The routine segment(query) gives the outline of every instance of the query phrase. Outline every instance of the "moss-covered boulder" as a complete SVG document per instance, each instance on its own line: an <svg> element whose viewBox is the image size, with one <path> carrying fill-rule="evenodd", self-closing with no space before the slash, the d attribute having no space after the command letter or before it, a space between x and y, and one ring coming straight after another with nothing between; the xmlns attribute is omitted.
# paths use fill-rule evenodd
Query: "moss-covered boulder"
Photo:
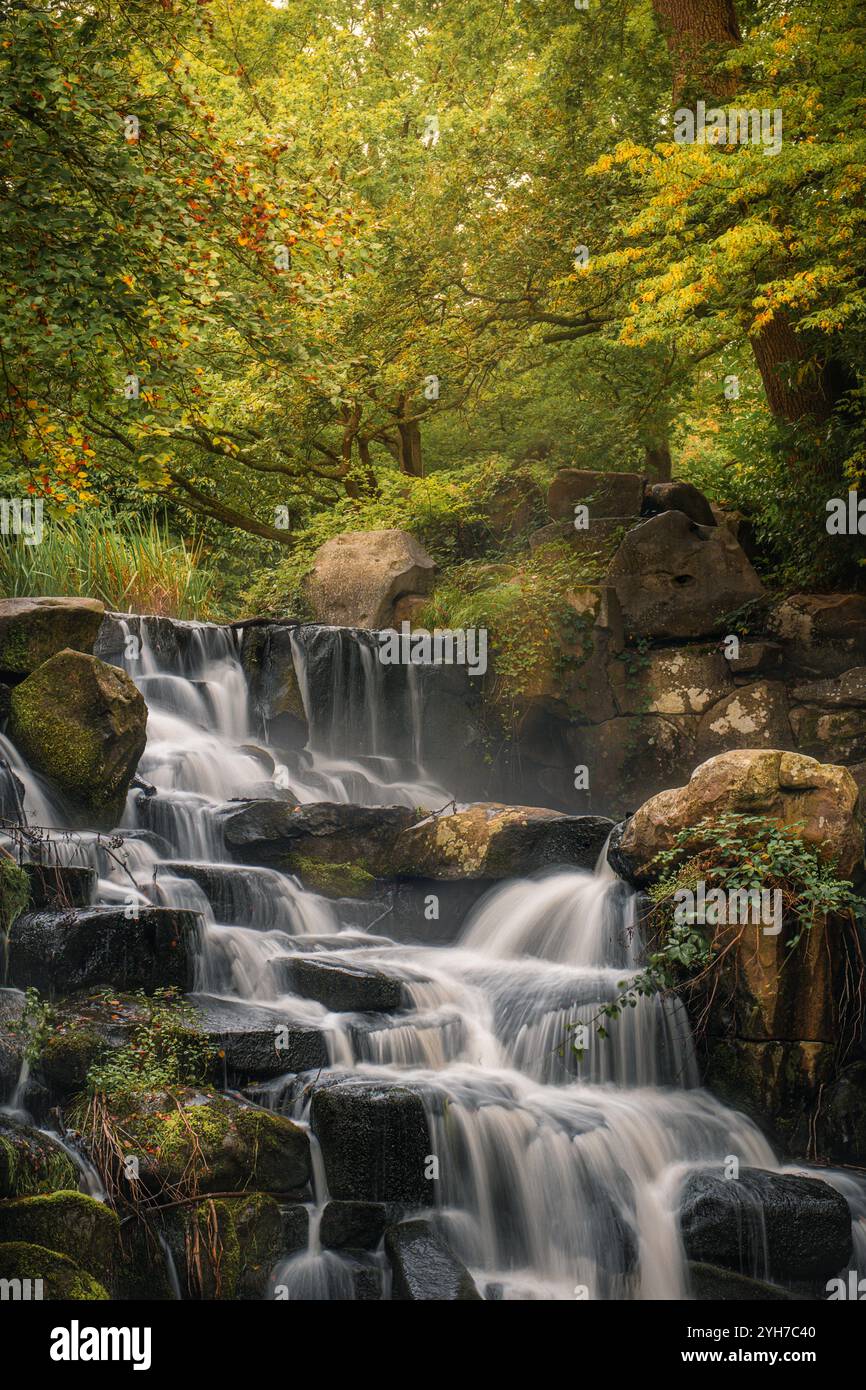
<svg viewBox="0 0 866 1390"><path fill-rule="evenodd" d="M396 840L389 871L399 876L430 879L497 879L525 875L553 864L570 864L592 869L613 824L604 817L572 816L544 808L512 806L495 803L477 803L446 815L432 816L404 830Z"/></svg>
<svg viewBox="0 0 866 1390"><path fill-rule="evenodd" d="M126 1101L112 1116L127 1156L138 1158L139 1179L150 1192L163 1193L171 1189L203 1194L247 1189L274 1192L292 1192L304 1188L311 1176L309 1140L306 1130L285 1117L206 1089L178 1088L172 1091L141 1095Z"/></svg>
<svg viewBox="0 0 866 1390"><path fill-rule="evenodd" d="M74 1189L78 1186L78 1169L66 1150L48 1136L11 1116L0 1114L0 1199L32 1194Z"/></svg>
<svg viewBox="0 0 866 1390"><path fill-rule="evenodd" d="M34 1243L17 1241L0 1245L0 1281L19 1280L27 1284L28 1292L25 1296L32 1300L59 1301L106 1301L109 1297L106 1288L66 1255Z"/></svg>
<svg viewBox="0 0 866 1390"><path fill-rule="evenodd" d="M728 813L763 816L785 825L798 826L798 835L827 861L835 861L838 877L849 879L862 869L864 854L864 829L858 806L859 789L850 772L844 767L820 763L802 754L770 749L739 749L717 755L695 768L687 785L659 793L645 802L627 823L616 847L614 866L639 885L651 882L656 873L653 860L660 851L671 849L679 832L695 826L694 853L704 848L699 827L703 821Z"/></svg>
<svg viewBox="0 0 866 1390"><path fill-rule="evenodd" d="M173 1256L183 1294L194 1299L217 1300L260 1299L264 1297L270 1271L285 1251L282 1213L277 1202L266 1194L250 1192L236 1198L205 1199L168 1213L163 1221L163 1230Z"/></svg>
<svg viewBox="0 0 866 1390"><path fill-rule="evenodd" d="M127 673L80 652L65 650L54 655L16 687L12 695L9 734L28 762L51 781L68 801L73 817L88 828L110 829L120 821L127 791L145 746L147 709L142 697Z"/></svg>
<svg viewBox="0 0 866 1390"><path fill-rule="evenodd" d="M76 1191L62 1190L53 1193L0 1201L0 1243L19 1242L38 1245L66 1255L106 1287L110 1286L118 1247L119 1223L116 1214L102 1203Z"/></svg>
<svg viewBox="0 0 866 1390"><path fill-rule="evenodd" d="M59 652L67 648L91 654L105 612L103 603L95 599L58 597L0 599L0 672L18 676L29 674Z"/></svg>

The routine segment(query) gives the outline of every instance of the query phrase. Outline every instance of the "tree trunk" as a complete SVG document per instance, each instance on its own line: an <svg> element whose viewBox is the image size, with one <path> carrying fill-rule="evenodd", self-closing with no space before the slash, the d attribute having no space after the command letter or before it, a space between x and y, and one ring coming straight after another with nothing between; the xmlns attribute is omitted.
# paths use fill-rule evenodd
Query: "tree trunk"
<svg viewBox="0 0 866 1390"><path fill-rule="evenodd" d="M420 426L417 420L398 421L397 427L399 438L399 462L401 471L411 476L418 477L423 477L423 468Z"/></svg>
<svg viewBox="0 0 866 1390"><path fill-rule="evenodd" d="M786 314L776 310L773 320L758 333L751 336L750 341L771 411L778 418L792 424L810 414L817 422L824 422L832 412L832 401L825 385L823 369L816 367L802 371L807 359L800 339L794 331Z"/></svg>
<svg viewBox="0 0 866 1390"><path fill-rule="evenodd" d="M645 458L645 471L648 478L653 482L670 481L672 472L672 461L669 447L666 442L646 444L644 448Z"/></svg>
<svg viewBox="0 0 866 1390"><path fill-rule="evenodd" d="M733 0L653 0L654 11L663 31L674 67L672 101L675 108L684 101L692 105L698 100L726 103L735 93L739 75L733 70L719 72L716 65L742 41ZM827 419L832 410L832 396L827 388L822 367L811 366L805 344L795 332L785 311L777 308L771 322L749 338L771 412L779 419L791 424L810 415L820 422Z"/></svg>
<svg viewBox="0 0 866 1390"><path fill-rule="evenodd" d="M737 75L734 71L717 72L717 65L741 39L733 0L653 0L653 7L666 41L673 65L673 104L676 108L684 101L689 105L701 98L711 105L713 101L723 101L734 93L737 85Z"/></svg>

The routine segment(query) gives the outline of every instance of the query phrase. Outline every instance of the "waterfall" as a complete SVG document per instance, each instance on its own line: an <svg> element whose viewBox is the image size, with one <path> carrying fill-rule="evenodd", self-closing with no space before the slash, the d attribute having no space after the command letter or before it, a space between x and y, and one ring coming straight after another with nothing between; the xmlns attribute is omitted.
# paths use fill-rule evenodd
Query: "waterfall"
<svg viewBox="0 0 866 1390"><path fill-rule="evenodd" d="M430 1214L490 1300L688 1298L688 1273L677 1220L678 1193L690 1170L719 1170L730 1154L743 1165L779 1170L773 1151L755 1125L700 1089L689 1020L676 998L644 997L613 1020L603 1013L641 969L644 953L634 895L602 862L595 874L562 868L499 887L475 908L455 945L404 945L359 929L347 908L304 890L291 875L229 862L221 833L231 798L281 796L264 774L234 632L220 628L128 619L119 628L114 650L149 700L148 740L139 771L154 793L130 792L120 850L110 852L103 836L70 835L66 857L97 869L101 903L127 899L194 909L202 915L196 991L230 1006L267 1008L279 1021L321 1031L330 1064L314 1073L289 1074L248 1089L252 1098L309 1124L310 1093L324 1080L344 1076L409 1085L421 1095L439 1178L431 1183ZM296 670L310 731L309 746L290 769L292 790L304 799L361 797L369 804L426 804L448 795L424 778L424 697L405 672L393 686L365 636L307 627L291 637ZM321 1153L312 1135L315 1180L307 1249L286 1255L271 1275L271 1298L343 1300L356 1297L351 1259L321 1247L318 1224L328 1196ZM376 971L397 981L402 1005L388 1013L337 1011L293 991L293 966L323 959L351 970ZM823 1174L851 1199L861 1262L866 1241L866 1188L853 1174ZM14 750L3 742L2 755L23 784L29 812L58 815Z"/></svg>

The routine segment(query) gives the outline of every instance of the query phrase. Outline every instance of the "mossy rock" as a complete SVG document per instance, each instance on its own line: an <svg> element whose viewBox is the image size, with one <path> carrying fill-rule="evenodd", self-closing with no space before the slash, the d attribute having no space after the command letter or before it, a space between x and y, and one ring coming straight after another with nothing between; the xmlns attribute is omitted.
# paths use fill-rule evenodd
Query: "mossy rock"
<svg viewBox="0 0 866 1390"><path fill-rule="evenodd" d="M79 1174L75 1164L66 1151L48 1136L10 1116L0 1115L0 1199L65 1190L73 1190L77 1187Z"/></svg>
<svg viewBox="0 0 866 1390"><path fill-rule="evenodd" d="M41 1298L47 1301L107 1301L110 1295L101 1284L66 1255L39 1245L20 1241L0 1244L0 1280L31 1280L31 1299L36 1298L37 1281L42 1281Z"/></svg>
<svg viewBox="0 0 866 1390"><path fill-rule="evenodd" d="M103 602L94 599L67 597L39 597L0 600L0 671L21 675L29 674L61 650L68 648L91 654L105 611Z"/></svg>
<svg viewBox="0 0 866 1390"><path fill-rule="evenodd" d="M129 1043L135 1027L146 1020L147 1011L141 1000L133 994L119 993L110 995L104 992L87 992L59 1001L52 1006L51 1030L43 1040L34 1068L47 1089L53 1102L68 1100L84 1089L89 1069L111 1050L118 1049Z"/></svg>
<svg viewBox="0 0 866 1390"><path fill-rule="evenodd" d="M331 863L299 855L290 855L287 859L287 870L298 877L305 888L330 899L350 898L357 899L368 899L373 896L377 881L370 872L357 862Z"/></svg>
<svg viewBox="0 0 866 1390"><path fill-rule="evenodd" d="M305 1187L311 1174L307 1131L287 1118L206 1089L179 1088L136 1098L115 1115L128 1155L139 1157L139 1178L150 1191L190 1187L190 1194L259 1189L274 1192L289 1192Z"/></svg>
<svg viewBox="0 0 866 1390"><path fill-rule="evenodd" d="M110 1287L119 1234L119 1222L114 1212L92 1198L76 1191L65 1190L48 1194L19 1198L0 1202L0 1243L15 1242L37 1245L66 1255L101 1283Z"/></svg>
<svg viewBox="0 0 866 1390"><path fill-rule="evenodd" d="M264 1297L270 1272L284 1251L283 1219L279 1205L272 1197L259 1193L248 1193L236 1199L207 1199L166 1214L164 1230L178 1270L184 1294L196 1299L213 1300L260 1299Z"/></svg>
<svg viewBox="0 0 866 1390"><path fill-rule="evenodd" d="M13 690L8 734L34 769L46 775L68 801L74 817L89 828L110 829L120 821L127 791L146 743L147 706L128 674L80 652L63 650L50 658Z"/></svg>

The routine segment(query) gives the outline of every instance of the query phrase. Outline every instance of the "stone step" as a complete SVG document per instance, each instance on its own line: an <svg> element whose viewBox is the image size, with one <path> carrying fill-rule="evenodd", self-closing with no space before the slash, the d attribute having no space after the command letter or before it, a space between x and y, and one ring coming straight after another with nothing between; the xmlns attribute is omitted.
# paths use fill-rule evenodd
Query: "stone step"
<svg viewBox="0 0 866 1390"><path fill-rule="evenodd" d="M289 1072L312 1071L328 1065L328 1052L322 1032L316 1028L295 1023L278 1011L239 1001L235 1002L203 994L190 994L185 998L195 1011L196 1026L206 1035L213 1046L224 1054L225 1067L234 1082L247 1078L269 1078Z"/></svg>
<svg viewBox="0 0 866 1390"><path fill-rule="evenodd" d="M198 913L168 908L138 908L137 916L127 917L123 908L93 907L62 912L46 911L23 914L13 923L8 940L8 983L19 988L34 987L52 997L104 985L120 991L144 990L149 993L164 987L190 988L200 920Z"/></svg>
<svg viewBox="0 0 866 1390"><path fill-rule="evenodd" d="M275 968L281 967L280 974L288 991L306 998L314 999L333 1012L390 1012L404 1006L407 1002L402 981L382 971L319 957L299 957L285 957L273 963Z"/></svg>

